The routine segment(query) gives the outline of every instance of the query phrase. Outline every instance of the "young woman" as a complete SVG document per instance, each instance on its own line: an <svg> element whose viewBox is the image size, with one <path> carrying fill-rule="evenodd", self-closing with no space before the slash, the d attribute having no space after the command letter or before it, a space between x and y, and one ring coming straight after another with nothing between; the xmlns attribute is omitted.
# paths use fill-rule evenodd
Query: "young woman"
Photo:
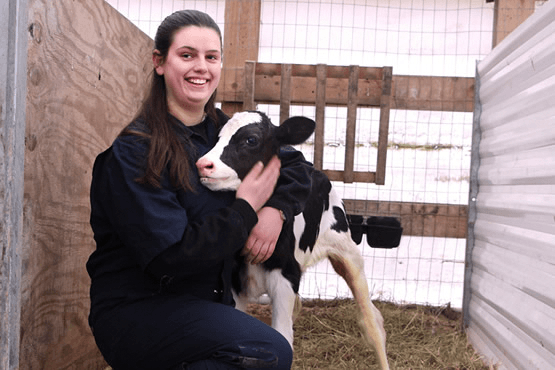
<svg viewBox="0 0 555 370"><path fill-rule="evenodd" d="M221 33L216 23L205 13L187 10L174 13L164 20L157 31L153 56L154 70L150 92L136 117L120 134L109 149L99 155L95 161L91 191L91 223L97 247L87 264L91 282L91 308L89 320L97 345L108 363L115 369L214 369L263 368L290 369L293 353L287 341L269 326L235 309L231 291L231 279L234 262L243 255L250 263L261 263L271 256L283 224L300 212L310 189L312 167L297 150L284 150L263 169L262 163L254 167L236 192L212 192L199 184L195 162L215 144L220 127L228 120L227 116L214 107L215 91L220 79L222 58Z"/></svg>

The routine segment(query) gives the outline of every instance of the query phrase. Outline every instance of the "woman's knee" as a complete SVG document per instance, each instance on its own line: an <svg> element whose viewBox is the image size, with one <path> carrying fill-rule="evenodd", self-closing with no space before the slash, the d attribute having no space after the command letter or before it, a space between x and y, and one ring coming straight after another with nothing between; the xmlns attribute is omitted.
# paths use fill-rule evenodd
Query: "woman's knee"
<svg viewBox="0 0 555 370"><path fill-rule="evenodd" d="M220 347L220 356L230 348L234 348L229 353L239 356L240 363L233 362L233 364L243 368L253 369L264 368L268 368L282 370L287 370L291 368L293 353L291 346L285 337L276 330L255 318L239 311L234 311L232 315L227 315L227 318L233 317L237 326L231 336L227 336L229 343L223 347Z"/></svg>
<svg viewBox="0 0 555 370"><path fill-rule="evenodd" d="M184 368L189 370L243 369L261 369L290 370L292 363L293 352L287 340L278 333L268 326L267 338L256 338L244 339L226 347L214 352L209 358L187 364Z"/></svg>
<svg viewBox="0 0 555 370"><path fill-rule="evenodd" d="M241 349L243 356L243 361L242 366L245 368L251 368L255 369L260 368L268 368L284 370L288 370L291 368L293 352L288 342L283 338L275 338L270 343L266 343L261 346L256 344L249 347L245 346Z"/></svg>
<svg viewBox="0 0 555 370"><path fill-rule="evenodd" d="M287 340L282 336L282 340L274 343L276 353L277 353L278 362L276 368L282 370L288 370L291 368L293 359L293 350L291 346Z"/></svg>
<svg viewBox="0 0 555 370"><path fill-rule="evenodd" d="M291 368L293 357L293 350L287 339L281 334L274 329L261 322L263 328L253 337L238 343L241 348L241 352L246 355L245 357L257 359L262 359L265 366L257 366L253 365L249 366L245 362L246 368L270 368L282 370L287 370Z"/></svg>
<svg viewBox="0 0 555 370"><path fill-rule="evenodd" d="M192 363L184 364L182 369L191 370L220 370L243 369L250 369L254 370L261 369L290 370L292 363L292 351L290 347L284 348L262 348L245 346L241 348L240 353L220 352L215 353L211 358L198 361Z"/></svg>

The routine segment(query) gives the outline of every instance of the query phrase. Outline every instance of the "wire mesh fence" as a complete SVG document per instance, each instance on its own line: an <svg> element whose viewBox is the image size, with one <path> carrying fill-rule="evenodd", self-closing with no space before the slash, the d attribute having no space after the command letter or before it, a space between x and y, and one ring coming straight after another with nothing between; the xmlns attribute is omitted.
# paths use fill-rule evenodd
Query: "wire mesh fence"
<svg viewBox="0 0 555 370"><path fill-rule="evenodd" d="M478 0L373 0L330 1L320 0L278 1L262 0L261 7L258 61L270 63L353 65L376 67L393 66L393 75L474 77L476 63L492 49L493 4ZM344 199L374 200L381 203L396 202L431 204L467 205L468 197L473 112L435 111L423 105L417 110L392 109L390 117L385 185L333 182ZM466 239L411 235L404 235L398 248L389 250L371 248L364 239L360 246L365 259L369 285L374 297L391 301L462 307ZM109 0L108 2L153 38L157 27L164 17L179 9L192 8L210 13L224 32L225 14L225 1L129 0ZM358 108L355 156L355 171L375 171L378 134L379 108ZM339 169L343 168L347 109L343 107L326 107L324 169ZM349 289L326 262L305 273L300 294L306 298L330 298L350 296ZM258 109L266 112L275 123L279 122L279 106L259 104ZM315 108L308 106L292 106L290 115L303 115L314 118ZM313 145L310 140L299 147L310 161L313 157Z"/></svg>

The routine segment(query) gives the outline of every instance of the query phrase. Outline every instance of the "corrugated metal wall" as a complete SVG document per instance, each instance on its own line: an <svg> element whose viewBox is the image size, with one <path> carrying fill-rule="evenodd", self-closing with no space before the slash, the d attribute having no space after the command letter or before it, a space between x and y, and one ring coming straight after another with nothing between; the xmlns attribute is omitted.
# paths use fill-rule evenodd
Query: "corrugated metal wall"
<svg viewBox="0 0 555 370"><path fill-rule="evenodd" d="M550 1L543 6L493 50L477 67L477 96L476 127L477 137L475 150L479 150L472 167L475 175L470 201L471 213L467 259L467 276L464 307L468 336L474 347L502 369L555 369L555 1Z"/></svg>

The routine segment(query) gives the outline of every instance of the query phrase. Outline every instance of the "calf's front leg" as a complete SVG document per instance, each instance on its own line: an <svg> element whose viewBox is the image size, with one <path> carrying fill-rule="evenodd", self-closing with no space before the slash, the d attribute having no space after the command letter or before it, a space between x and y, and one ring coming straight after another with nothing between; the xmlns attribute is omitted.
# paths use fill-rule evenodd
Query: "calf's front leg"
<svg viewBox="0 0 555 370"><path fill-rule="evenodd" d="M293 325L293 319L295 308L298 303L298 296L293 290L291 282L284 277L281 272L281 269L275 269L268 273L269 275L266 280L267 287L267 291L272 303L272 327L275 329L285 337L293 349L293 340L294 336Z"/></svg>

